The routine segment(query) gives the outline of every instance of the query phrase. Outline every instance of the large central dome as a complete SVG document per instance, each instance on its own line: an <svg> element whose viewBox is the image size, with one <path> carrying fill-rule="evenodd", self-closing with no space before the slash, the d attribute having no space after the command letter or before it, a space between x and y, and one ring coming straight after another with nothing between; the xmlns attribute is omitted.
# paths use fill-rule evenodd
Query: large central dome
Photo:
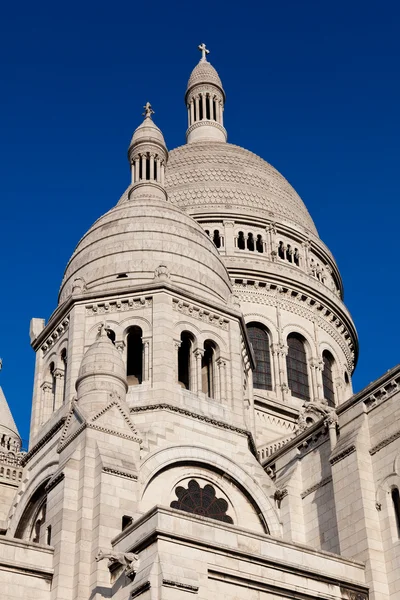
<svg viewBox="0 0 400 600"><path fill-rule="evenodd" d="M211 211L236 211L242 215L258 215L269 220L287 221L300 226L317 236L317 231L312 219L303 201L286 179L271 165L255 154L238 146L223 142L207 140L181 146L171 151L166 176L166 188L170 201L193 215L205 209Z"/></svg>

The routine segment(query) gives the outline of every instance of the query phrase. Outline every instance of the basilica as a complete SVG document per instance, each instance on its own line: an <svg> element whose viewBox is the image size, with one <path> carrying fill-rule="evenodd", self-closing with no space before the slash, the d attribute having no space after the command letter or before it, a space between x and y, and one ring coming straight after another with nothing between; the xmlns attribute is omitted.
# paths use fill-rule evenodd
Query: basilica
<svg viewBox="0 0 400 600"><path fill-rule="evenodd" d="M185 144L169 151L150 104L144 106L143 121L134 132L128 150L130 184L112 208L97 219L77 245L64 271L58 304L48 321L33 317L30 328L31 345L36 355L29 447L25 453L5 397L0 388L0 583L2 600L278 600L400 600L400 365L354 395L351 378L357 362L358 343L355 325L343 301L343 282L332 254L320 238L305 204L287 180L267 162L247 149L228 143L224 120L226 95L220 76L209 61L206 45L200 44L200 60L191 73L184 98L188 121Z"/></svg>

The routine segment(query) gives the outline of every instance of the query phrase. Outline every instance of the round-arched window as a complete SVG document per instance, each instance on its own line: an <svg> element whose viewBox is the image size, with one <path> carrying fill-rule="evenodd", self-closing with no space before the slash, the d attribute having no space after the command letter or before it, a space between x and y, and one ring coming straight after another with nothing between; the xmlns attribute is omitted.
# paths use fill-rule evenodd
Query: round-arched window
<svg viewBox="0 0 400 600"><path fill-rule="evenodd" d="M253 373L253 384L254 388L266 390L272 390L271 362L270 353L270 346L268 333L262 325L258 323L248 323L247 328L250 341L252 345L256 361L256 367Z"/></svg>
<svg viewBox="0 0 400 600"><path fill-rule="evenodd" d="M334 360L332 355L328 351L324 351L322 356L323 360L323 369L322 373L323 387L323 391L324 397L327 401L329 406L335 407L335 396L334 392L333 371Z"/></svg>
<svg viewBox="0 0 400 600"><path fill-rule="evenodd" d="M307 356L306 354L304 338L296 333L294 333L289 335L287 339L288 353L286 358L288 383L292 396L305 400L309 400L310 396L308 374Z"/></svg>
<svg viewBox="0 0 400 600"><path fill-rule="evenodd" d="M211 518L217 520L233 524L232 518L226 514L228 509L228 502L223 498L218 498L215 489L212 485L207 484L202 488L196 480L189 480L187 487L179 486L175 489L175 493L178 499L171 502L170 507L190 513Z"/></svg>

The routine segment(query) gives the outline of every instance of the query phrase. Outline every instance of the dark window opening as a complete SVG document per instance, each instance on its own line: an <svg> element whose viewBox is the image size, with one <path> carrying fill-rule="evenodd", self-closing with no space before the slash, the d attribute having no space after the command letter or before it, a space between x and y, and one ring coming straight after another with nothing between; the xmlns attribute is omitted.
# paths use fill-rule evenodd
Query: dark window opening
<svg viewBox="0 0 400 600"><path fill-rule="evenodd" d="M400 495L399 490L397 487L393 487L391 493L392 499L395 515L397 530L398 537L400 538Z"/></svg>
<svg viewBox="0 0 400 600"><path fill-rule="evenodd" d="M278 255L281 259L285 259L285 251L284 244L281 240L278 247Z"/></svg>
<svg viewBox="0 0 400 600"><path fill-rule="evenodd" d="M219 248L221 247L221 238L220 234L218 230L214 230L213 239L213 241L216 247Z"/></svg>
<svg viewBox="0 0 400 600"><path fill-rule="evenodd" d="M140 327L134 326L129 329L127 340L127 381L129 386L137 385L142 383L143 361L143 352L142 331Z"/></svg>
<svg viewBox="0 0 400 600"><path fill-rule="evenodd" d="M327 401L330 407L335 407L334 383L333 380L333 368L334 360L332 356L328 351L323 351L323 372L322 370L323 389L324 397Z"/></svg>
<svg viewBox="0 0 400 600"><path fill-rule="evenodd" d="M52 528L50 524L47 528L46 533L46 543L47 545L51 545L52 533Z"/></svg>
<svg viewBox="0 0 400 600"><path fill-rule="evenodd" d="M297 334L292 334L287 337L288 353L286 358L288 383L290 389L293 396L306 400L310 399L308 376L308 369L306 352L303 338Z"/></svg>
<svg viewBox="0 0 400 600"><path fill-rule="evenodd" d="M268 334L263 326L257 323L249 323L247 327L250 341L252 345L256 361L256 367L253 373L253 384L254 388L268 390L272 390L271 362L270 357L269 337Z"/></svg>
<svg viewBox="0 0 400 600"><path fill-rule="evenodd" d="M157 181L157 180L158 170L157 172L158 163L155 157L154 160L154 180Z"/></svg>
<svg viewBox="0 0 400 600"><path fill-rule="evenodd" d="M292 253L291 246L289 245L287 246L286 255L286 259L290 262L292 263Z"/></svg>
<svg viewBox="0 0 400 600"><path fill-rule="evenodd" d="M106 330L107 336L111 341L114 345L115 344L116 336L115 332L111 329L108 329Z"/></svg>
<svg viewBox="0 0 400 600"><path fill-rule="evenodd" d="M63 389L63 402L65 402L66 396L66 391L67 371L67 351L65 347L61 352L61 360L63 364L64 368Z"/></svg>
<svg viewBox="0 0 400 600"><path fill-rule="evenodd" d="M211 100L209 96L207 94L206 99L206 119L210 120L211 117L210 112L210 104Z"/></svg>
<svg viewBox="0 0 400 600"><path fill-rule="evenodd" d="M178 500L172 501L169 507L189 513L233 524L232 518L226 514L229 507L225 499L217 497L215 489L211 484L206 484L202 489L197 481L193 480L188 482L187 487L179 486L175 489L175 493Z"/></svg>
<svg viewBox="0 0 400 600"><path fill-rule="evenodd" d="M137 160L139 161L139 179L142 180L143 178L143 165L142 158L139 154L139 156Z"/></svg>
<svg viewBox="0 0 400 600"><path fill-rule="evenodd" d="M205 230L205 232L209 237L210 235L210 230Z"/></svg>
<svg viewBox="0 0 400 600"><path fill-rule="evenodd" d="M213 120L217 120L216 101L215 98L214 100L213 98Z"/></svg>
<svg viewBox="0 0 400 600"><path fill-rule="evenodd" d="M178 381L181 385L183 387L188 390L190 389L190 379L191 359L193 339L189 332L183 332L181 335L181 344L178 350Z"/></svg>
<svg viewBox="0 0 400 600"><path fill-rule="evenodd" d="M299 266L299 253L297 248L295 248L294 255L294 262L296 266Z"/></svg>
<svg viewBox="0 0 400 600"><path fill-rule="evenodd" d="M212 342L206 341L204 344L204 353L202 359L202 391L206 394L211 398L215 397L214 396L214 348Z"/></svg>
<svg viewBox="0 0 400 600"><path fill-rule="evenodd" d="M126 273L121 273L117 275L117 279L128 278L128 274Z"/></svg>
<svg viewBox="0 0 400 600"><path fill-rule="evenodd" d="M349 377L347 372L344 373L344 379L347 386L349 383Z"/></svg>
<svg viewBox="0 0 400 600"><path fill-rule="evenodd" d="M199 120L203 120L203 108L202 95L200 95L199 100Z"/></svg>
<svg viewBox="0 0 400 600"><path fill-rule="evenodd" d="M148 154L146 157L146 163L145 161L146 167L146 180L150 180L150 159Z"/></svg>
<svg viewBox="0 0 400 600"><path fill-rule="evenodd" d="M126 515L125 514L122 518L122 525L121 527L122 531L123 531L133 523L133 517Z"/></svg>
<svg viewBox="0 0 400 600"><path fill-rule="evenodd" d="M246 249L245 248L245 244L244 233L241 231L240 230L238 237L238 248L242 250Z"/></svg>
<svg viewBox="0 0 400 600"><path fill-rule="evenodd" d="M247 249L251 251L254 251L254 237L252 233L248 233L247 244Z"/></svg>
<svg viewBox="0 0 400 600"><path fill-rule="evenodd" d="M264 247L262 237L261 235L257 235L256 248L256 249L259 253L263 253L264 251Z"/></svg>

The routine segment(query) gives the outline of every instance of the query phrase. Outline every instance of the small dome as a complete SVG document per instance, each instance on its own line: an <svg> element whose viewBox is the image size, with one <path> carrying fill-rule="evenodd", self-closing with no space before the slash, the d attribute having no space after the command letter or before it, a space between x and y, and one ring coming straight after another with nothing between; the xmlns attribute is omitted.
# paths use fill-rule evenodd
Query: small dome
<svg viewBox="0 0 400 600"><path fill-rule="evenodd" d="M116 207L97 220L87 233L81 240L67 266L61 287L59 299L60 304L72 295L75 281L79 279L86 291L100 293L155 283L160 278L167 279L174 285L210 301L226 303L231 295L230 278L215 246L198 223L175 206L150 194L128 200L129 189Z"/></svg>
<svg viewBox="0 0 400 600"><path fill-rule="evenodd" d="M82 381L90 377L98 378L103 377L109 378L110 377L117 379L127 388L125 366L121 355L107 335L103 325L95 342L89 347L82 360L76 385L77 390Z"/></svg>
<svg viewBox="0 0 400 600"><path fill-rule="evenodd" d="M134 132L131 140L130 147L135 146L142 142L147 142L154 143L160 145L164 148L166 148L166 144L162 133L160 129L158 128L150 117L146 117L142 123Z"/></svg>
<svg viewBox="0 0 400 600"><path fill-rule="evenodd" d="M200 84L210 84L215 85L220 88L220 89L225 96L220 77L215 69L208 61L204 60L200 60L200 61L193 70L189 78L187 88L187 94L193 86Z"/></svg>

